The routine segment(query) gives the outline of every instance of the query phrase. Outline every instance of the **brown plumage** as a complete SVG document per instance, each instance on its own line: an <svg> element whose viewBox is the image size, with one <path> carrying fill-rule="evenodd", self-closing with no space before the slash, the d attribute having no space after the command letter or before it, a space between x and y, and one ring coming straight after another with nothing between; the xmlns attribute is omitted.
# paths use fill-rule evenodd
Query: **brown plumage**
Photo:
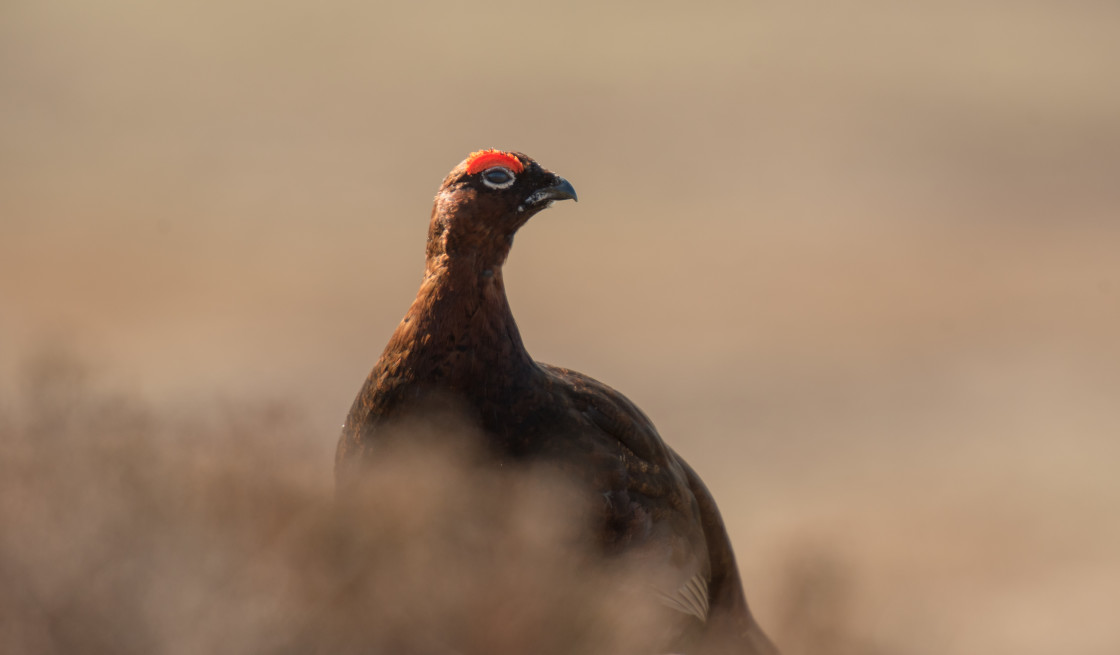
<svg viewBox="0 0 1120 655"><path fill-rule="evenodd" d="M773 653L773 647L754 621L746 603L730 542L715 502L697 474L662 439L647 416L619 392L583 374L533 361L524 347L505 294L502 271L515 232L531 217L557 200L577 198L572 185L523 154L485 151L473 154L449 173L436 196L427 242L427 268L418 295L371 372L350 411L338 445L336 465L340 483L361 474L360 462L376 448L388 425L445 404L463 412L483 436L488 451L501 462L548 462L572 477L589 495L602 496L588 530L589 540L607 556L643 549L665 553L664 564L673 570L671 587L657 590L663 602L689 624L686 641L665 646L706 652Z"/></svg>

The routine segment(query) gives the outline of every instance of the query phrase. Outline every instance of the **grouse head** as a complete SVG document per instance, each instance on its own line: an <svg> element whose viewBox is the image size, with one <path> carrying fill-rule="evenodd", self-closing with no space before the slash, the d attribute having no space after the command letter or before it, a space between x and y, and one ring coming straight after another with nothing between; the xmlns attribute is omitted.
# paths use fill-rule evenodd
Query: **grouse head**
<svg viewBox="0 0 1120 655"><path fill-rule="evenodd" d="M568 181L542 167L530 157L518 152L485 150L475 152L453 169L443 182L435 200L428 238L427 251L429 262L443 257L473 262L482 270L489 270L502 264L508 254L514 233L531 217L557 200L576 199L576 192Z"/></svg>

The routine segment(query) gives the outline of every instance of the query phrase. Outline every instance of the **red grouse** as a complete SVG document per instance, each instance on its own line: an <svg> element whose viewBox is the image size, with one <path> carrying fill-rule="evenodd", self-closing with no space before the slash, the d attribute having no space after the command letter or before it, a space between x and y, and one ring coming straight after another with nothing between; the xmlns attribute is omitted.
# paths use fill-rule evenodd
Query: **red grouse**
<svg viewBox="0 0 1120 655"><path fill-rule="evenodd" d="M748 610L730 541L713 498L697 474L662 439L646 415L618 391L579 373L534 361L526 351L506 298L501 267L509 254L514 233L534 215L559 200L577 199L573 185L520 152L477 151L449 172L436 197L428 234L426 272L418 294L366 381L348 415L338 445L335 470L340 482L361 474L360 462L384 439L389 424L429 410L434 402L446 401L465 412L483 436L488 450L502 462L549 461L572 473L587 492L602 498L588 536L606 555L648 547L663 552L676 571L674 588L657 590L663 601L691 626L688 641L666 646L708 652L755 654L776 652Z"/></svg>

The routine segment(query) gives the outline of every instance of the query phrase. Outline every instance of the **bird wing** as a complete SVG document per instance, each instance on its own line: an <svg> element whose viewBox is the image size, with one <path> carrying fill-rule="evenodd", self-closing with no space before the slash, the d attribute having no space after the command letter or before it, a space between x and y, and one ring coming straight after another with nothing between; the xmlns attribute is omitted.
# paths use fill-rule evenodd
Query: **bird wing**
<svg viewBox="0 0 1120 655"><path fill-rule="evenodd" d="M610 475L601 490L607 500L605 540L607 547L640 551L662 574L655 586L657 595L666 606L705 622L710 610L709 585L712 573L700 507L690 486L688 470L661 438L651 420L623 394L585 375L563 368L541 365L560 389L571 399L572 408L584 418L583 438L594 440L596 449L609 453Z"/></svg>
<svg viewBox="0 0 1120 655"><path fill-rule="evenodd" d="M706 540L711 571L709 590L710 608L707 637L710 648L721 652L726 648L739 652L755 655L779 655L778 651L755 620L747 603L731 543L721 516L714 499L697 473L681 458L674 454L687 476L689 485L698 504Z"/></svg>
<svg viewBox="0 0 1120 655"><path fill-rule="evenodd" d="M690 578L686 583L671 593L658 592L659 598L666 606L688 615L694 616L702 622L706 622L710 609L708 576L698 572Z"/></svg>

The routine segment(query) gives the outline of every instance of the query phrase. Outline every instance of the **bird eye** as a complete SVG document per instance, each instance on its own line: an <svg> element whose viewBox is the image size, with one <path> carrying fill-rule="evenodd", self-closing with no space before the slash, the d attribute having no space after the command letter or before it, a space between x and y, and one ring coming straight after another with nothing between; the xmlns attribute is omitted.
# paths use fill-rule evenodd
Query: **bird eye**
<svg viewBox="0 0 1120 655"><path fill-rule="evenodd" d="M514 174L508 169L504 167L496 166L484 171L481 176L483 183L492 188L497 189L505 189L512 185L515 180Z"/></svg>

